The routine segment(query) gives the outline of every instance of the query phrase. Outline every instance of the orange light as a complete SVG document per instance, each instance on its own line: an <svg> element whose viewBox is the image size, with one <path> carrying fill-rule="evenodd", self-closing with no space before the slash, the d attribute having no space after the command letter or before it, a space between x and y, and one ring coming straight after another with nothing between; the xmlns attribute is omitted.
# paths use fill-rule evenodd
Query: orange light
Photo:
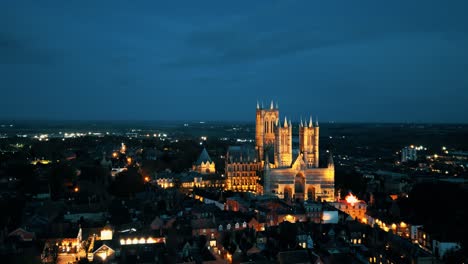
<svg viewBox="0 0 468 264"><path fill-rule="evenodd" d="M346 202L352 205L353 207L354 205L354 204L359 202L358 198L351 193L349 194L345 197Z"/></svg>
<svg viewBox="0 0 468 264"><path fill-rule="evenodd" d="M117 158L118 154L117 152L113 152L112 155L113 158Z"/></svg>
<svg viewBox="0 0 468 264"><path fill-rule="evenodd" d="M78 192L79 190L78 186L77 188L76 186L74 189L74 192Z"/></svg>
<svg viewBox="0 0 468 264"><path fill-rule="evenodd" d="M127 158L127 163L130 164L132 163L132 158L130 157Z"/></svg>
<svg viewBox="0 0 468 264"><path fill-rule="evenodd" d="M149 182L150 180L151 179L147 176L144 178L145 182Z"/></svg>

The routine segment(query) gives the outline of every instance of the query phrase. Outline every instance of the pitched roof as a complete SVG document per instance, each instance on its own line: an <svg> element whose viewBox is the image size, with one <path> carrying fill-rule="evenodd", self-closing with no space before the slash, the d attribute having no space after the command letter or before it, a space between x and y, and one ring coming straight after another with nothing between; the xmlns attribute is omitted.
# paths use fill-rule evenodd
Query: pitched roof
<svg viewBox="0 0 468 264"><path fill-rule="evenodd" d="M203 148L203 149L200 155L195 164L197 165L201 165L203 163L212 163L212 161L206 149L207 148Z"/></svg>
<svg viewBox="0 0 468 264"><path fill-rule="evenodd" d="M244 145L240 146L229 146L228 150L229 162L256 162L257 160L257 155L256 151L254 147L249 145Z"/></svg>

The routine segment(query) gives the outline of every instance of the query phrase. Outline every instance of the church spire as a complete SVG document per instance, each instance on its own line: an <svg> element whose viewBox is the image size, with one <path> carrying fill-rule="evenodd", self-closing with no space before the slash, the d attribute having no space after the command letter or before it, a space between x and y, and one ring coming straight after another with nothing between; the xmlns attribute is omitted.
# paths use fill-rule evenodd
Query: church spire
<svg viewBox="0 0 468 264"><path fill-rule="evenodd" d="M309 128L313 127L313 123L311 115L310 117L309 124Z"/></svg>
<svg viewBox="0 0 468 264"><path fill-rule="evenodd" d="M278 102L276 102L276 109L279 109Z"/></svg>
<svg viewBox="0 0 468 264"><path fill-rule="evenodd" d="M300 118L300 127L303 127L302 115Z"/></svg>
<svg viewBox="0 0 468 264"><path fill-rule="evenodd" d="M319 127L318 118L317 116L316 119L316 127Z"/></svg>
<svg viewBox="0 0 468 264"><path fill-rule="evenodd" d="M257 109L259 109L260 108L258 99L257 101Z"/></svg>
<svg viewBox="0 0 468 264"><path fill-rule="evenodd" d="M288 127L287 118L285 115L284 123L284 127Z"/></svg>
<svg viewBox="0 0 468 264"><path fill-rule="evenodd" d="M272 101L271 99L270 109L274 109L273 99Z"/></svg>
<svg viewBox="0 0 468 264"><path fill-rule="evenodd" d="M328 161L328 168L330 168L334 167L334 163L333 156L330 150Z"/></svg>

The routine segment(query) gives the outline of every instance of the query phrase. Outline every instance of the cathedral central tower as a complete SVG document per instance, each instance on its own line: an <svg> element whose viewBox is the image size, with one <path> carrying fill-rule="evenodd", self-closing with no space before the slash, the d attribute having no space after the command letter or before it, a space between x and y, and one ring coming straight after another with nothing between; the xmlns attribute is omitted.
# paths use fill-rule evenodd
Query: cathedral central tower
<svg viewBox="0 0 468 264"><path fill-rule="evenodd" d="M262 103L261 107L257 102L256 119L256 147L258 151L261 160L265 159L264 158L264 152L265 148L269 146L273 146L275 139L275 128L279 118L279 112L278 105L275 106L272 101L269 108L264 108Z"/></svg>

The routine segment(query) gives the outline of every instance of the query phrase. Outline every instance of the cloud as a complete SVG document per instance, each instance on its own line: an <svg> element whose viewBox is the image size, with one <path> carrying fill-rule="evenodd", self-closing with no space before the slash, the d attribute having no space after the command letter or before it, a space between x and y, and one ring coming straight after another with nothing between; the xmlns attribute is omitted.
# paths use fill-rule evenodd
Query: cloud
<svg viewBox="0 0 468 264"><path fill-rule="evenodd" d="M49 50L42 48L34 46L34 41L26 38L21 38L13 34L5 32L0 32L0 64L11 65L49 65L54 63L54 53Z"/></svg>
<svg viewBox="0 0 468 264"><path fill-rule="evenodd" d="M185 46L187 50L163 66L178 68L203 67L213 67L241 63L253 63L264 60L282 58L304 52L331 47L340 47L385 38L389 35L430 34L437 32L461 32L468 33L468 28L450 15L463 19L464 15L455 10L463 3L450 3L442 5L430 2L410 3L396 1L395 3L377 4L372 1L365 1L361 5L340 1L321 2L303 1L287 1L274 5L268 5L247 16L239 17L235 21L229 20L221 21L209 27L203 27L188 34L185 39ZM437 12L433 8L440 8Z"/></svg>

